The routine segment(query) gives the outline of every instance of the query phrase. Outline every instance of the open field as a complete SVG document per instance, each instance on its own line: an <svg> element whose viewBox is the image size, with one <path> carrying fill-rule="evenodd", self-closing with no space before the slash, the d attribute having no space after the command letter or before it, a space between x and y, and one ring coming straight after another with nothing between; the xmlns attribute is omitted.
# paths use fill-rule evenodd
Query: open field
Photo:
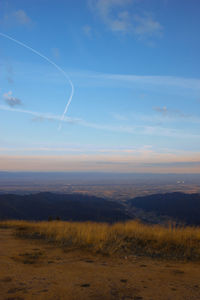
<svg viewBox="0 0 200 300"><path fill-rule="evenodd" d="M199 262L185 262L153 259L131 255L123 256L94 254L94 253L77 249L61 248L51 243L47 243L42 240L34 239L21 239L15 235L15 229L11 228L1 228L0 233L0 299L3 300L106 300L167 300L171 299L176 300L195 300L200 299L200 266Z"/></svg>

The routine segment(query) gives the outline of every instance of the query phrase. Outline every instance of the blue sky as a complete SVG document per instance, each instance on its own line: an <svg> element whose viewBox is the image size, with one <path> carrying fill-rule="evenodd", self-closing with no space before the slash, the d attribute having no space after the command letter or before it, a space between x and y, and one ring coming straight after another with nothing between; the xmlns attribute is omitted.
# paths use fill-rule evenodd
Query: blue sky
<svg viewBox="0 0 200 300"><path fill-rule="evenodd" d="M200 21L200 1L144 0L99 0L71 1L39 0L35 1L15 0L1 0L0 5L0 32L17 40L39 52L61 68L71 78L75 92L63 121L61 130L58 130L62 114L70 97L71 89L69 81L57 68L35 53L0 35L0 170L83 171L138 172L176 172L181 173L200 172L200 82L199 67L200 39L199 35Z"/></svg>

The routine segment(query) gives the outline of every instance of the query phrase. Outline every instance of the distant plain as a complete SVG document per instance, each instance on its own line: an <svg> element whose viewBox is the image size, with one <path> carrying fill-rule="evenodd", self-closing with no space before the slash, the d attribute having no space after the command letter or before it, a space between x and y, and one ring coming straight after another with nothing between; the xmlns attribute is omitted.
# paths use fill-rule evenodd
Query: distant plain
<svg viewBox="0 0 200 300"><path fill-rule="evenodd" d="M16 193L21 194L33 192L32 193L50 191L48 192L71 193L75 193L88 194L100 197L111 198L117 200L126 200L134 197L160 193L175 192L196 193L200 193L200 174L132 174L114 173L77 173L75 172L67 173L24 172L0 172L0 193Z"/></svg>

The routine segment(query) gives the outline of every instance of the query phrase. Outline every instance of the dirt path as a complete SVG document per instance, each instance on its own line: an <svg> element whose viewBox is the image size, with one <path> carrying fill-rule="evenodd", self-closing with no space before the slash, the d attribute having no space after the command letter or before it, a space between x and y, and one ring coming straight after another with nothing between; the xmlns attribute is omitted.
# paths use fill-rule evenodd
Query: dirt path
<svg viewBox="0 0 200 300"><path fill-rule="evenodd" d="M0 229L0 300L27 300L32 299L37 300L41 299L54 300L84 300L88 299L101 300L107 299L112 300L126 300L130 299L139 300L200 300L200 263L180 263L151 260L151 259L131 257L118 259L108 257L96 256L78 251L65 252L61 249L55 247L38 241L28 240L24 240L14 237L11 229Z"/></svg>

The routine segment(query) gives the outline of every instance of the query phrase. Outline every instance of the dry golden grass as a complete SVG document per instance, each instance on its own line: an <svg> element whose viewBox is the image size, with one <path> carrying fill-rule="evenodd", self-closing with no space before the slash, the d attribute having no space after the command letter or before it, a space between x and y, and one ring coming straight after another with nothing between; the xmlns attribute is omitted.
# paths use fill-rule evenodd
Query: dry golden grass
<svg viewBox="0 0 200 300"><path fill-rule="evenodd" d="M13 227L17 229L17 235L26 238L40 238L45 240L48 242L53 242L60 246L67 248L75 248L88 250L94 253L110 254L129 255L142 255L154 257L177 259L198 260L200 259L200 228L196 227L176 227L170 224L168 228L157 225L146 225L136 221L131 221L123 223L117 223L110 225L106 223L82 222L64 222L60 221L44 222L9 221L8 221L0 222L1 227Z"/></svg>

